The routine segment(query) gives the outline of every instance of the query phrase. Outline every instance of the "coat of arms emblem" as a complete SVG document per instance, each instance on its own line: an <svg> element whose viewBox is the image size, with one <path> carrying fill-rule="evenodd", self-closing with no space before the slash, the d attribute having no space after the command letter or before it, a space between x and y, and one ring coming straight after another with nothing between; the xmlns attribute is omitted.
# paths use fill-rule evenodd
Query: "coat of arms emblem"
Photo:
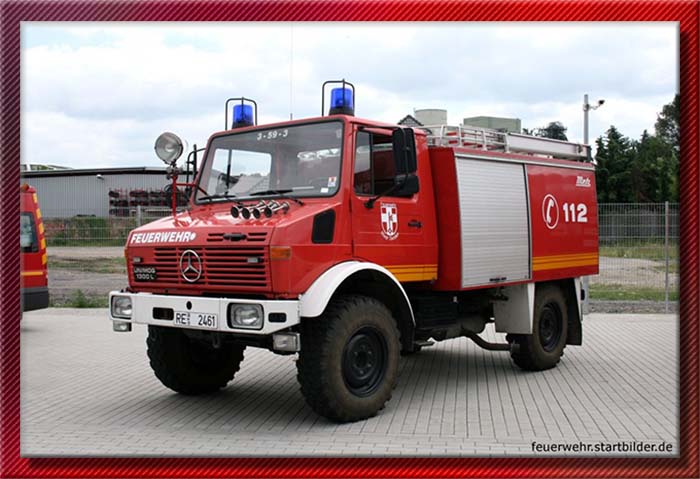
<svg viewBox="0 0 700 479"><path fill-rule="evenodd" d="M399 233L398 230L398 212L396 204L386 204L382 203L380 208L382 235L383 238L387 240L393 240L397 238Z"/></svg>

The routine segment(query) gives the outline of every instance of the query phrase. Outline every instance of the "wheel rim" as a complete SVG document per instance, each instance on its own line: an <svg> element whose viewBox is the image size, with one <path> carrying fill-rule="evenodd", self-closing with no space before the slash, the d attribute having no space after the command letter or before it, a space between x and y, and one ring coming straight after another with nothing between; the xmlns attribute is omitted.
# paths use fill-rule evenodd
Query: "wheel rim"
<svg viewBox="0 0 700 479"><path fill-rule="evenodd" d="M556 349L560 341L562 334L562 316L560 308L557 304L552 302L545 305L542 311L539 322L539 337L541 345L546 352L551 352Z"/></svg>
<svg viewBox="0 0 700 479"><path fill-rule="evenodd" d="M357 331L346 344L343 352L342 367L343 377L346 385L352 394L362 397L370 395L377 389L382 382L386 371L387 346L383 335L375 329L370 327L364 327Z"/></svg>

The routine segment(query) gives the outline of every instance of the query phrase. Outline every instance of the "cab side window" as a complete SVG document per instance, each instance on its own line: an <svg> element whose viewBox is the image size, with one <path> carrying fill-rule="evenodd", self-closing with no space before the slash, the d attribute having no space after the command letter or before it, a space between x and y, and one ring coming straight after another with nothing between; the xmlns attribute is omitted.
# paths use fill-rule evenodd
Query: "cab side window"
<svg viewBox="0 0 700 479"><path fill-rule="evenodd" d="M38 251L38 243L33 214L25 212L20 214L20 242L21 252L25 253L36 252Z"/></svg>
<svg viewBox="0 0 700 479"><path fill-rule="evenodd" d="M385 192L393 186L396 173L391 136L375 134L364 131L357 133L356 142L354 173L354 186L355 192L361 195L375 195Z"/></svg>

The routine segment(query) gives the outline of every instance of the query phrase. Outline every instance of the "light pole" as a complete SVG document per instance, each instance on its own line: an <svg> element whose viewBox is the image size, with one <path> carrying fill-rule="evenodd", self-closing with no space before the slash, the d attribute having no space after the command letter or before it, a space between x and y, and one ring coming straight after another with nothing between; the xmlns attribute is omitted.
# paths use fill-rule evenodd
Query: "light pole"
<svg viewBox="0 0 700 479"><path fill-rule="evenodd" d="M591 110L595 110L602 106L605 102L605 99L600 99L595 106L589 104L588 94L584 94L584 101L583 105L584 117L584 144L588 145L589 141L589 128L588 124L589 112Z"/></svg>
<svg viewBox="0 0 700 479"><path fill-rule="evenodd" d="M584 94L583 108L584 114L584 139L583 141L585 145L589 145L589 111L597 109L603 105L605 100L600 98L595 106L589 104L588 94ZM585 276L583 279L583 289L585 290L584 309L585 314L589 312L589 277Z"/></svg>

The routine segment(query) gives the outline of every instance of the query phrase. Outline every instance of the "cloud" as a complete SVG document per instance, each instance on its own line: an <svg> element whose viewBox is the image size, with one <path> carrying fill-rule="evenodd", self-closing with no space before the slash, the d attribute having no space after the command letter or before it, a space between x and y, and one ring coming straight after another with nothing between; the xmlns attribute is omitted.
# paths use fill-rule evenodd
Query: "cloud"
<svg viewBox="0 0 700 479"><path fill-rule="evenodd" d="M557 119L569 127L570 137L580 137L583 93L607 99L605 106L591 115L591 139L613 124L630 136L638 136L644 128L651 129L661 106L672 99L678 84L678 26L670 23L617 24L605 23L540 24L502 23L213 23L123 24L23 23L21 59L23 161L98 166L152 164L152 144L158 133L168 129L200 144L223 125L224 99L243 95L258 100L260 123L288 119L291 111L296 119L320 115L320 88L324 80L346 78L357 86L357 115L393 123L415 108L446 108L453 123L467 116L494 115L521 117L524 126L535 127Z"/></svg>

